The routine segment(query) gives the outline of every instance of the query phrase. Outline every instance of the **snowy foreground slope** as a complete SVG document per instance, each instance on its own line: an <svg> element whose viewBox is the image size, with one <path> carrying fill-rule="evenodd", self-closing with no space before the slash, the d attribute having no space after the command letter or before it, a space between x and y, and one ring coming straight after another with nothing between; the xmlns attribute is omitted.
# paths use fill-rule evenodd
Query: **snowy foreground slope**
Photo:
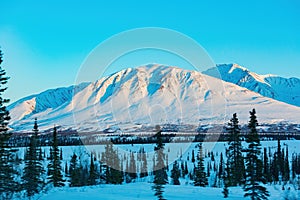
<svg viewBox="0 0 300 200"><path fill-rule="evenodd" d="M151 189L152 184L148 183L130 183L132 184L120 185L102 185L93 187L73 188L55 189L44 195L39 200L64 200L68 199L77 200L87 199L92 200L116 200L114 199L131 200L139 199L146 200L151 200L158 199L153 195L154 193ZM222 188L205 188L197 187L190 185L181 185L177 186L173 185L166 185L164 191L164 198L171 200L181 200L185 199L194 200L204 199L207 200L224 200L222 192ZM269 200L276 200L283 199L284 193L279 186L270 186L267 187L271 194ZM230 192L228 200L244 199L243 194L242 188L230 188ZM297 193L289 195L297 198Z"/></svg>
<svg viewBox="0 0 300 200"><path fill-rule="evenodd" d="M66 199L79 200L83 199L96 200L103 200L124 199L128 200L141 199L157 199L154 195L152 188L153 177L152 175L145 178L138 178L132 183L117 185L101 184L96 186L74 187L74 188L66 186L62 188L52 188L38 195L33 199L50 200L54 199L57 200ZM212 187L216 174L212 170L209 179L209 186L204 188L193 186L193 182L187 178L180 178L181 186L176 186L169 184L165 185L163 196L169 200L173 200L189 199L193 200L200 199L223 199L222 186ZM175 160L179 162L187 162L189 173L193 170L194 165L191 160L192 150L197 151L196 143L168 143L165 147L165 152L168 152L168 160L170 171ZM84 163L90 160L89 154L92 152L99 156L104 150L105 145L92 145L90 146L66 146L62 147L63 156L62 167L67 163L69 164L71 156L74 152L81 157L87 159L80 162ZM288 199L299 199L300 195L300 190L296 190L297 186L287 183L282 182L275 185L265 185L270 193L270 200L284 199L284 197ZM225 156L225 148L228 144L224 142L205 142L203 145L203 151L205 155L204 161L206 170L209 162L219 165L221 152ZM148 170L151 173L153 164L152 160L154 144L135 144L133 145L113 145L118 150L120 157L128 156L132 151L137 158L139 148L143 148L147 154ZM289 160L291 161L293 155L300 153L299 145L300 141L296 140L287 140L281 141L282 147L289 147ZM229 200L234 199L243 199L244 190L240 187L230 187ZM262 141L262 148L266 148L275 153L277 146L277 141ZM213 163L207 155L208 152L212 152L215 156L215 160ZM19 148L19 157L24 157L25 148ZM49 156L49 147L43 147L43 151ZM292 190L282 190L282 185L286 188L290 187ZM126 160L123 160L123 166L126 166ZM136 162L138 167L141 162ZM244 148L247 144L243 142ZM171 183L170 178L168 183Z"/></svg>
<svg viewBox="0 0 300 200"><path fill-rule="evenodd" d="M290 104L297 106L300 106L300 78L285 78L275 75L267 74L269 75L260 75L250 71L247 69L237 64L223 64L216 67L203 72L204 74L219 78L227 82L230 82L240 86L256 92L264 96L268 97Z"/></svg>
<svg viewBox="0 0 300 200"><path fill-rule="evenodd" d="M39 121L39 126L41 130L52 128L54 124L66 129L70 128L82 131L99 131L114 125L126 131L137 126L170 123L197 124L224 124L236 111L241 123L247 123L249 110L256 108L260 122L275 123L286 121L292 123L300 123L300 107L291 105L268 98L244 88L201 73L168 66L153 64L136 68L129 68L100 79L92 83L86 83L71 87L48 90L42 93L24 98L14 103L8 107L12 117L10 127L17 131L31 130L33 121L36 116Z"/></svg>

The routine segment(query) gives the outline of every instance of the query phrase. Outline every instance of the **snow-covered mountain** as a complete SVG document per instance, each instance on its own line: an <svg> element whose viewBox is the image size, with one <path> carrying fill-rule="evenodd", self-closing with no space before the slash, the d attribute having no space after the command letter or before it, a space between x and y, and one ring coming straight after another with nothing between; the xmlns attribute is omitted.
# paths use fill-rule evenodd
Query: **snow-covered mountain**
<svg viewBox="0 0 300 200"><path fill-rule="evenodd" d="M247 69L237 64L223 64L216 67L203 72L204 74L219 78L227 82L230 82L258 93L266 97L268 97L290 104L300 107L300 79L296 78L284 78L279 76L273 75L267 74L269 75L260 75L250 71Z"/></svg>
<svg viewBox="0 0 300 200"><path fill-rule="evenodd" d="M196 124L222 124L230 118L233 112L237 112L242 123L246 123L248 119L248 111L256 107L260 122L275 123L285 121L296 123L300 123L300 108L268 98L247 89L195 71L184 70L176 67L154 64L150 64L136 68L129 68L118 72L91 83L86 83L66 88L60 88L53 90L48 90L42 93L24 98L9 106L12 119L10 126L16 131L31 130L34 118L38 118L40 129L52 128L54 124L67 128L72 128L81 131L90 131L101 130L113 126L126 130L143 125L171 123Z"/></svg>
<svg viewBox="0 0 300 200"><path fill-rule="evenodd" d="M59 107L66 105L71 102L73 95L84 88L89 84L87 83L82 83L80 85L47 90L41 93L36 95L32 95L21 99L7 107L10 111L10 116L12 121L17 121L22 119L26 119L26 118L38 113L43 112L49 109L54 110Z"/></svg>

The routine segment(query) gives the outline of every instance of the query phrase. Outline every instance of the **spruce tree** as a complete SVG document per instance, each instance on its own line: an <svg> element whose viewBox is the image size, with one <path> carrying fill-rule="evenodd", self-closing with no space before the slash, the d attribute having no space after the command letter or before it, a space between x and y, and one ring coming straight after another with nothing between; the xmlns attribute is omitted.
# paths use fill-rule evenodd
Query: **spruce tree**
<svg viewBox="0 0 300 200"><path fill-rule="evenodd" d="M231 172L231 168L230 168L228 160L227 160L225 169L224 170L223 177L224 185L222 193L223 193L225 199L226 198L229 196L229 188L228 190L229 185L232 185L230 181L233 180L228 176L231 174L230 170Z"/></svg>
<svg viewBox="0 0 300 200"><path fill-rule="evenodd" d="M215 157L213 152L211 152L211 161L215 162L213 161L215 161Z"/></svg>
<svg viewBox="0 0 300 200"><path fill-rule="evenodd" d="M230 185L227 186L233 186L242 185L244 182L244 176L245 172L244 159L242 153L242 148L240 132L239 122L236 113L234 113L232 118L228 124L227 128L228 134L229 132L229 137L227 153L227 157L229 164L230 170L230 174L228 174L228 178L231 178Z"/></svg>
<svg viewBox="0 0 300 200"><path fill-rule="evenodd" d="M141 161L141 172L140 177L142 178L148 176L148 172L147 161L146 153L143 151L142 150Z"/></svg>
<svg viewBox="0 0 300 200"><path fill-rule="evenodd" d="M30 144L28 149L27 150L26 155L25 166L23 170L23 174L22 179L23 185L22 183L23 188L26 192L27 197L31 198L34 195L40 192L43 188L45 183L44 184L43 176L45 171L43 166L42 161L39 160L39 151L38 128L37 119L35 119L33 131L33 133L30 138Z"/></svg>
<svg viewBox="0 0 300 200"><path fill-rule="evenodd" d="M58 147L57 133L57 129L58 128L54 127L53 134L52 149L51 153L52 153L51 159L48 165L48 182L52 184L53 184L54 187L61 187L65 185L64 182L62 172L61 162L60 155L60 151Z"/></svg>
<svg viewBox="0 0 300 200"><path fill-rule="evenodd" d="M207 165L207 177L210 177L211 163L208 162Z"/></svg>
<svg viewBox="0 0 300 200"><path fill-rule="evenodd" d="M197 146L199 146L198 155L198 160L196 168L195 166L194 181L194 185L197 186L204 187L208 185L208 181L205 170L204 163L203 152L202 147L202 143L201 143Z"/></svg>
<svg viewBox="0 0 300 200"><path fill-rule="evenodd" d="M69 180L70 184L68 185L71 187L77 187L81 185L80 182L81 182L80 178L81 178L80 172L81 173L77 155L74 152L71 158L69 170L69 177L70 175Z"/></svg>
<svg viewBox="0 0 300 200"><path fill-rule="evenodd" d="M284 157L284 161L283 170L284 168L283 173L284 171L283 176L283 181L287 182L288 181L290 180L290 171L289 162L288 151L288 147L286 147L286 153Z"/></svg>
<svg viewBox="0 0 300 200"><path fill-rule="evenodd" d="M185 175L185 166L183 161L181 161L180 170L181 168L181 177L183 177L184 179Z"/></svg>
<svg viewBox="0 0 300 200"><path fill-rule="evenodd" d="M184 174L187 175L188 173L187 161L185 161L184 170Z"/></svg>
<svg viewBox="0 0 300 200"><path fill-rule="evenodd" d="M247 153L245 160L246 160L246 180L245 184L244 189L245 192L244 197L249 197L253 200L268 199L266 198L270 195L266 188L262 185L266 183L265 177L263 175L263 164L261 160L260 161L261 147L260 140L258 135L257 128L258 123L255 109L253 109L250 113L250 120L248 124L249 132L247 136L246 141L248 143L248 147L246 151Z"/></svg>
<svg viewBox="0 0 300 200"><path fill-rule="evenodd" d="M274 183L278 182L279 180L279 173L278 160L278 156L277 151L275 154L274 152L273 159L271 162L270 167L270 172L272 176L272 181L274 181Z"/></svg>
<svg viewBox="0 0 300 200"><path fill-rule="evenodd" d="M175 185L180 185L180 180L179 182L180 175L180 171L179 166L177 161L176 160L173 164L173 167L171 171L172 184Z"/></svg>
<svg viewBox="0 0 300 200"><path fill-rule="evenodd" d="M133 152L131 152L130 155L129 169L129 173L128 171L130 177L131 177L132 180L137 178L137 170L136 166L135 157Z"/></svg>
<svg viewBox="0 0 300 200"><path fill-rule="evenodd" d="M163 194L164 185L167 183L168 183L168 178L166 170L165 162L164 145L163 143L161 131L159 126L156 127L157 131L157 132L155 136L156 140L156 145L154 149L155 153L154 158L154 169L153 167L154 180L153 182L154 184L152 188L155 192L155 196L157 196L159 200L163 200L164 199L162 194Z"/></svg>
<svg viewBox="0 0 300 200"><path fill-rule="evenodd" d="M123 180L123 175L121 167L120 159L119 159L117 151L113 149L113 145L111 143L107 143L105 147L105 151L103 155L102 156L102 162L105 163L105 179L107 184L122 184Z"/></svg>
<svg viewBox="0 0 300 200"><path fill-rule="evenodd" d="M96 167L94 163L93 154L91 154L90 167L89 172L88 185L96 185L97 181L98 173L97 175Z"/></svg>
<svg viewBox="0 0 300 200"><path fill-rule="evenodd" d="M164 144L163 145L161 130L159 129L155 136L156 138L156 145L154 149L155 153L156 160L155 164L154 173L154 184L164 185L164 184L168 183L168 179L166 169L165 163Z"/></svg>
<svg viewBox="0 0 300 200"><path fill-rule="evenodd" d="M0 199L9 199L13 198L13 194L20 189L16 180L18 173L14 167L14 162L15 150L12 149L9 144L9 139L11 134L7 132L8 128L7 126L9 122L10 118L9 113L5 105L9 103L9 99L3 98L3 93L6 91L7 87L5 87L9 78L6 74L5 70L1 67L2 59L2 53L0 49Z"/></svg>
<svg viewBox="0 0 300 200"><path fill-rule="evenodd" d="M82 165L84 164L80 163L79 171L80 177L80 186L86 186L90 183L88 182L89 180L89 169L87 165Z"/></svg>
<svg viewBox="0 0 300 200"><path fill-rule="evenodd" d="M278 169L277 168L278 172L278 177L279 175L278 179L278 181L280 176L282 179L284 164L283 156L281 150L281 143L279 137L278 140L277 149L276 156L276 162L277 160L276 164Z"/></svg>
<svg viewBox="0 0 300 200"><path fill-rule="evenodd" d="M65 162L64 173L65 171L65 176L69 176L69 169L68 164L69 163Z"/></svg>
<svg viewBox="0 0 300 200"><path fill-rule="evenodd" d="M224 177L224 165L223 154L221 151L220 158L219 169L218 174L218 178L221 179Z"/></svg>
<svg viewBox="0 0 300 200"><path fill-rule="evenodd" d="M267 152L267 148L264 148L263 159L263 176L266 178L267 182L271 182L272 179L270 171L270 166Z"/></svg>
<svg viewBox="0 0 300 200"><path fill-rule="evenodd" d="M294 153L293 152L292 161L292 177L295 181L296 175L299 175L300 173L300 155L298 155Z"/></svg>
<svg viewBox="0 0 300 200"><path fill-rule="evenodd" d="M192 149L192 160L191 160L194 164L195 160L194 149L193 151Z"/></svg>

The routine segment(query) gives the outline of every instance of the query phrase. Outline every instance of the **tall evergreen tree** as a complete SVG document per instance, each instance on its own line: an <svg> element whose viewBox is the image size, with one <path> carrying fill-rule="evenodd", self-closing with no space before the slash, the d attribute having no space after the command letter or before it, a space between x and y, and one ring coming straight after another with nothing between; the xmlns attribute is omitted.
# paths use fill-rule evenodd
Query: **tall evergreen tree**
<svg viewBox="0 0 300 200"><path fill-rule="evenodd" d="M292 160L292 177L295 181L296 175L299 175L300 173L300 155L294 154L293 153Z"/></svg>
<svg viewBox="0 0 300 200"><path fill-rule="evenodd" d="M226 198L229 196L229 188L228 190L229 185L232 185L230 181L233 179L230 179L229 175L231 174L231 168L230 168L228 160L227 160L225 169L224 170L223 177L224 185L222 193L223 193L225 199Z"/></svg>
<svg viewBox="0 0 300 200"><path fill-rule="evenodd" d="M196 168L195 166L194 180L194 184L195 186L199 186L204 187L208 185L208 181L205 170L204 164L203 151L202 147L202 143L201 143L197 146L199 146L198 155L198 160Z"/></svg>
<svg viewBox="0 0 300 200"><path fill-rule="evenodd" d="M165 161L164 146L162 138L162 134L159 126L156 127L157 131L157 132L155 136L156 140L156 145L154 149L155 153L154 158L154 169L153 167L154 180L153 182L154 184L152 188L155 192L155 196L157 196L159 200L163 200L164 199L162 194L163 194L164 185L167 183L168 183L168 177L167 175Z"/></svg>
<svg viewBox="0 0 300 200"><path fill-rule="evenodd" d="M83 165L83 163L80 163L79 169L80 179L80 186L85 186L89 185L89 169L87 165Z"/></svg>
<svg viewBox="0 0 300 200"><path fill-rule="evenodd" d="M230 185L227 186L234 186L241 185L244 183L245 177L244 178L245 172L244 159L242 153L242 148L240 132L239 122L236 113L234 113L232 118L228 124L227 129L227 130L229 134L229 138L228 144L229 146L227 150L227 157L229 164L230 169L230 174L228 174L228 178L231 178Z"/></svg>
<svg viewBox="0 0 300 200"><path fill-rule="evenodd" d="M78 161L78 158L76 154L74 152L71 158L69 170L69 175L70 177L69 182L70 182L69 186L72 187L76 187L81 186L81 179L80 181L81 176L80 173L81 173Z"/></svg>
<svg viewBox="0 0 300 200"><path fill-rule="evenodd" d="M154 184L158 184L163 185L167 183L168 183L168 179L166 170L165 161L164 146L162 138L162 136L160 128L156 127L159 129L155 136L156 138L156 145L154 149L155 153L156 160L155 164L154 173Z"/></svg>
<svg viewBox="0 0 300 200"><path fill-rule="evenodd" d="M119 159L117 151L113 149L113 145L111 143L107 143L105 147L105 151L103 155L102 156L102 162L105 163L105 179L107 184L122 184L123 180L123 175L121 167L120 159Z"/></svg>
<svg viewBox="0 0 300 200"><path fill-rule="evenodd" d="M245 160L246 158L246 181L244 189L245 193L244 195L245 197L249 197L253 200L267 199L268 195L269 197L269 193L267 190L262 184L266 183L265 177L263 177L263 164L261 160L260 161L261 147L260 140L258 135L257 128L258 123L255 109L253 109L250 113L250 120L248 124L249 132L247 136L246 141L248 144L248 149L246 150L247 154Z"/></svg>
<svg viewBox="0 0 300 200"><path fill-rule="evenodd" d="M286 147L286 153L284 157L283 173L283 181L289 181L290 179L290 171L289 162L288 151L288 147Z"/></svg>
<svg viewBox="0 0 300 200"><path fill-rule="evenodd" d="M148 173L147 160L146 152L143 150L141 154L141 172L140 177L142 178L148 176Z"/></svg>
<svg viewBox="0 0 300 200"><path fill-rule="evenodd" d="M210 177L211 163L209 161L207 164L207 177Z"/></svg>
<svg viewBox="0 0 300 200"><path fill-rule="evenodd" d="M6 74L5 70L1 67L2 61L2 53L0 49L0 199L9 199L13 198L13 194L19 189L18 184L15 178L18 174L14 167L14 162L15 150L12 149L8 143L11 134L7 133L8 129L7 125L10 119L9 113L5 105L9 103L9 99L3 98L3 93L6 91L7 87L5 87L9 78Z"/></svg>
<svg viewBox="0 0 300 200"><path fill-rule="evenodd" d="M172 184L175 185L180 185L180 180L179 182L180 175L180 171L179 166L177 161L176 160L173 164L173 169L171 171Z"/></svg>
<svg viewBox="0 0 300 200"><path fill-rule="evenodd" d="M65 171L65 176L69 176L69 169L68 164L69 163L65 162L64 173Z"/></svg>
<svg viewBox="0 0 300 200"><path fill-rule="evenodd" d="M270 171L270 166L267 152L267 148L264 148L263 159L263 176L266 178L267 182L271 182L272 179Z"/></svg>
<svg viewBox="0 0 300 200"><path fill-rule="evenodd" d="M182 160L180 165L181 173L181 177L183 177L184 179L185 175L185 166L183 161Z"/></svg>
<svg viewBox="0 0 300 200"><path fill-rule="evenodd" d="M213 152L211 152L211 161L215 162L213 161L215 161L215 157Z"/></svg>
<svg viewBox="0 0 300 200"><path fill-rule="evenodd" d="M278 156L277 151L275 154L274 152L273 159L270 163L270 172L272 176L272 181L276 182L275 183L279 181L279 173L278 160Z"/></svg>
<svg viewBox="0 0 300 200"><path fill-rule="evenodd" d="M194 164L195 160L194 149L193 151L192 149L192 160L191 160Z"/></svg>
<svg viewBox="0 0 300 200"><path fill-rule="evenodd" d="M88 185L96 185L97 181L98 174L97 173L96 168L93 157L93 154L91 154L90 167L89 172Z"/></svg>
<svg viewBox="0 0 300 200"><path fill-rule="evenodd" d="M218 178L221 179L224 177L224 165L223 154L221 151L220 158L219 169L218 174Z"/></svg>
<svg viewBox="0 0 300 200"><path fill-rule="evenodd" d="M275 160L277 161L276 163L278 170L277 168L278 172L278 176L282 178L284 166L284 162L283 157L284 157L281 151L281 143L279 137L278 139L277 149L276 156L277 159Z"/></svg>
<svg viewBox="0 0 300 200"><path fill-rule="evenodd" d="M184 170L184 174L187 175L188 173L187 161L185 161Z"/></svg>
<svg viewBox="0 0 300 200"><path fill-rule="evenodd" d="M39 151L38 128L37 119L35 119L33 131L33 133L30 138L30 144L28 149L26 153L25 167L24 167L22 179L23 185L22 183L23 188L26 192L26 195L30 198L34 195L40 192L44 186L44 182L43 177L45 171L42 163L39 158Z"/></svg>
<svg viewBox="0 0 300 200"><path fill-rule="evenodd" d="M64 182L62 172L61 162L60 155L60 151L58 147L57 133L57 129L55 126L53 132L52 150L52 154L51 159L48 165L48 182L52 184L53 184L54 187L61 187L65 185Z"/></svg>
<svg viewBox="0 0 300 200"><path fill-rule="evenodd" d="M132 179L136 179L137 177L137 169L135 159L134 153L132 151L130 154L129 170L129 175L131 178Z"/></svg>

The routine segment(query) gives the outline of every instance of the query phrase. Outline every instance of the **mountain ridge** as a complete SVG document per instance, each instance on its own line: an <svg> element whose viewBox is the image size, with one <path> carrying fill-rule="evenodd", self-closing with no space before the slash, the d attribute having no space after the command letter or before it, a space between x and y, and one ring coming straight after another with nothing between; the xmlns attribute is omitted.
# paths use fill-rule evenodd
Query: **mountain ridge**
<svg viewBox="0 0 300 200"><path fill-rule="evenodd" d="M264 75L260 75L249 70L237 64L221 64L213 68L207 70L203 72L204 74L218 78L223 80L246 88L250 90L258 93L264 96L296 106L300 107L300 79L295 77L287 78L281 77L277 75L270 74Z"/></svg>
<svg viewBox="0 0 300 200"><path fill-rule="evenodd" d="M55 124L67 129L72 128L81 131L91 131L102 130L111 126L118 126L124 129L129 130L138 124L145 125L153 124L174 123L197 124L201 123L212 124L223 124L230 118L232 113L237 112L242 122L246 123L248 119L248 111L255 107L263 122L278 123L276 122L288 121L292 123L299 123L300 115L300 108L295 106L289 105L260 95L247 89L195 71L182 69L177 67L155 64L150 64L142 67L125 69L100 79L94 82L62 89L46 91L40 94L21 99L8 107L11 113L13 121L9 125L16 131L31 130L34 117L38 118L41 129L51 128ZM48 101L44 102L46 96L48 100L57 100L50 105ZM70 97L70 90L77 91L72 93L72 97ZM279 107L275 111L274 107Z"/></svg>

